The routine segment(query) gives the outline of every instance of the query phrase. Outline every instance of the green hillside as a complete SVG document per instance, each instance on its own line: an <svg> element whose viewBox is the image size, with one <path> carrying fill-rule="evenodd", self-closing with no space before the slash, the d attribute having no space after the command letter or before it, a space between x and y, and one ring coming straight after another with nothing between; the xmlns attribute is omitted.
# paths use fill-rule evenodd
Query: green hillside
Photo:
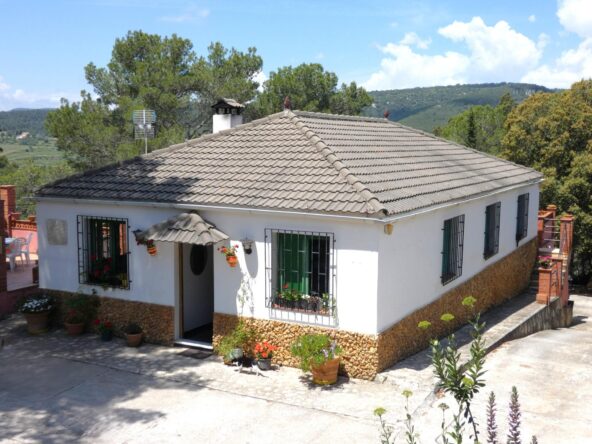
<svg viewBox="0 0 592 444"><path fill-rule="evenodd" d="M47 136L44 125L45 119L48 113L52 109L15 109L8 111L0 111L0 132L6 132L13 136L24 132L28 132L35 136L42 137Z"/></svg>
<svg viewBox="0 0 592 444"><path fill-rule="evenodd" d="M475 105L496 105L503 94L509 92L516 101L520 102L536 92L552 92L554 91L539 85L519 83L491 83L489 84L461 85L428 87L396 90L374 91L369 92L375 100L373 106L366 109L364 115L376 117L382 117L386 108L390 111L389 119L420 129L431 132L435 127L445 125L451 117Z"/></svg>

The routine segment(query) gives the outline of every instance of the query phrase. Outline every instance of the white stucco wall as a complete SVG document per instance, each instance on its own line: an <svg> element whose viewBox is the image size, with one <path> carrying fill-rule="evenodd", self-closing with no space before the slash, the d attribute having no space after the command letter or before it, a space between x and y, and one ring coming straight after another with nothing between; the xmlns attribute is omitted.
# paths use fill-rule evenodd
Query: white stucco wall
<svg viewBox="0 0 592 444"><path fill-rule="evenodd" d="M74 292L80 289L88 293L95 288L99 294L116 298L173 306L177 289L177 282L175 270L177 259L174 244L158 243L158 254L153 257L148 255L144 245L136 245L132 232L137 229L144 229L173 215L179 210L150 208L78 204L74 204L39 202L37 206L38 235L39 241L39 271L40 287L50 289ZM129 225L129 249L130 253L129 272L131 282L129 290L111 289L104 290L100 287L79 284L78 267L77 215L127 218ZM67 245L48 245L46 231L46 219L58 219L67 221Z"/></svg>
<svg viewBox="0 0 592 444"><path fill-rule="evenodd" d="M241 239L248 238L254 241L252 255L245 255L241 247L239 253L239 266L233 270L228 266L223 255L216 254L216 261L214 265L215 311L230 314L241 313L241 305L238 298L242 282L247 294L252 295L252 299L246 301L242 309L242 314L265 319L270 318L288 320L301 319L284 312L282 318L277 310L272 311L265 307L265 228L305 231L330 232L334 233L335 243L336 286L334 293L337 299L339 328L362 333L374 333L376 328L376 303L378 259L378 232L376 223L367 222L348 222L325 218L276 216L257 214L216 213L200 211L203 217L212 222L230 236L232 244L239 243Z"/></svg>
<svg viewBox="0 0 592 444"><path fill-rule="evenodd" d="M178 298L178 253L173 244L157 242L158 255L154 257L147 255L145 246L136 246L131 232L136 229L144 229L182 211L177 209L166 209L150 207L40 202L37 208L37 218L39 225L40 287L68 291L94 288L102 295L124 299L174 306ZM220 313L252 315L262 319L304 320L297 316L265 307L266 278L265 273L265 228L305 231L328 232L334 233L336 276L334 293L337 299L339 328L362 333L374 333L376 329L377 312L378 246L379 236L382 232L382 225L367 221L339 221L324 217L279 216L258 213L199 210L200 215L229 235L231 244L240 243L241 239L248 238L254 241L252 255L245 255L241 246L239 253L239 267L232 269L226 264L225 257L213 249L214 275L215 311ZM130 276L132 281L130 290L104 290L100 287L82 286L78 283L78 267L76 215L115 217L128 217L130 229ZM68 220L68 244L64 246L48 245L45 223L48 218ZM245 304L240 304L241 295L245 297Z"/></svg>
<svg viewBox="0 0 592 444"><path fill-rule="evenodd" d="M345 330L370 334L378 333L470 278L491 264L515 250L517 195L530 192L528 236L521 245L536 236L536 218L538 206L538 184L460 204L395 221L392 236L385 235L382 223L307 216L295 216L215 210L199 210L202 217L215 225L230 236L230 242L234 244L245 238L253 240L253 254L245 255L241 246L239 253L239 266L233 269L226 264L224 256L213 250L215 311L221 313L250 315L264 319L272 318L293 321L307 319L296 315L269 309L265 305L266 280L265 267L265 228L333 233L335 238L335 293L338 310L338 327ZM158 256L148 256L145 246L136 246L131 232L136 229L144 229L180 212L180 209L94 204L40 202L37 209L39 228L40 284L42 288L69 291L96 288L100 295L172 306L178 304L178 251L173 244L157 242ZM79 286L76 215L128 218L130 230L130 290L104 290L99 287ZM443 220L465 213L464 255L462 276L444 286L440 281ZM487 260L483 258L485 206L502 201L499 253ZM64 246L48 245L45 225L48 218L68 220L68 244Z"/></svg>
<svg viewBox="0 0 592 444"><path fill-rule="evenodd" d="M537 214L539 202L539 185L533 185L407 218L394 222L392 235L388 236L384 234L380 237L379 248L378 317L378 331L383 331L414 311L430 303L446 292L462 283L516 249L515 235L516 231L517 199L519 194L529 192L529 221L527 237L520 241L520 246L537 236ZM465 215L463 263L462 276L442 286L440 278L441 273L443 224L445 220L462 214ZM487 259L483 258L485 222L485 206L501 201L499 253Z"/></svg>

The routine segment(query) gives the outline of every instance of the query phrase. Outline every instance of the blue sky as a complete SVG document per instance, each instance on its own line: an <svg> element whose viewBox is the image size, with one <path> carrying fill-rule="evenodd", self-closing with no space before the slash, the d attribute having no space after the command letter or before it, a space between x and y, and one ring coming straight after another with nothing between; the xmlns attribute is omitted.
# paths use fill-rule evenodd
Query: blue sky
<svg viewBox="0 0 592 444"><path fill-rule="evenodd" d="M342 81L355 81L373 90L474 82L524 81L555 87L565 87L582 77L592 77L592 0L448 1L387 1L293 1L275 0L252 1L169 0L56 0L50 1L0 0L0 110L22 107L58 106L60 96L76 100L81 89L87 88L82 69L89 61L103 67L108 61L114 40L132 29L167 35L175 33L192 41L198 54L204 54L209 43L218 40L228 47L233 46L241 50L254 45L264 60L263 78L278 67L306 62L320 62L329 70L336 72Z"/></svg>

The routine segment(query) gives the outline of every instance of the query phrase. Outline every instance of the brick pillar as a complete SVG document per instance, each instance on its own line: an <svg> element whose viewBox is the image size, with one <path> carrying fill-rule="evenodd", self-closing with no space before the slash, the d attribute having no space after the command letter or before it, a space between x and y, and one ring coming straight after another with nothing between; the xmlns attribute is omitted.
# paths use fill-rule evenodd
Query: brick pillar
<svg viewBox="0 0 592 444"><path fill-rule="evenodd" d="M0 294L7 291L7 277L6 256L4 238L4 219L0 218L0 274ZM0 213L3 214L4 208L4 202L0 199ZM2 305L0 302L0 306Z"/></svg>
<svg viewBox="0 0 592 444"><path fill-rule="evenodd" d="M4 201L4 207L2 213L3 220L6 233L10 236L11 232L10 222L9 218L10 214L16 212L16 190L14 185L0 185L0 200Z"/></svg>
<svg viewBox="0 0 592 444"><path fill-rule="evenodd" d="M551 212L552 212L552 214L551 218L554 219L556 218L557 206L552 204L549 204L546 209Z"/></svg>

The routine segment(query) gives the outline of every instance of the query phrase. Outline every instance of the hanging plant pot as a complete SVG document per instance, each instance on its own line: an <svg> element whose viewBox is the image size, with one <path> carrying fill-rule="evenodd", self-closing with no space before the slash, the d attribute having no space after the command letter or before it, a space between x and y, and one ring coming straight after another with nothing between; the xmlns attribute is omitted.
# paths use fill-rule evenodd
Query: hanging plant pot
<svg viewBox="0 0 592 444"><path fill-rule="evenodd" d="M228 264L231 268L235 268L237 266L238 262L238 260L236 256L226 256L226 260Z"/></svg>
<svg viewBox="0 0 592 444"><path fill-rule="evenodd" d="M157 249L155 245L153 244L147 246L147 251L150 256L156 256L157 254Z"/></svg>

